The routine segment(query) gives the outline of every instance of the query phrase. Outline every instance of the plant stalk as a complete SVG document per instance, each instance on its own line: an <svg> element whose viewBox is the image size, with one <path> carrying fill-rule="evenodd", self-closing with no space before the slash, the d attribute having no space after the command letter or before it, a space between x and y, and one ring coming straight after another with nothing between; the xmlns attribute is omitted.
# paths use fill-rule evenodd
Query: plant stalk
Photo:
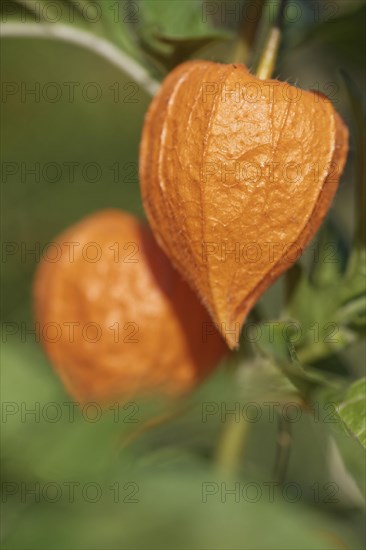
<svg viewBox="0 0 366 550"><path fill-rule="evenodd" d="M275 67L282 34L282 26L285 8L286 6L286 0L280 0L279 6L275 22L269 33L268 37L261 55L256 72L257 77L262 80L271 78Z"/></svg>
<svg viewBox="0 0 366 550"><path fill-rule="evenodd" d="M215 462L220 473L227 474L234 474L239 470L243 451L249 430L248 422L244 418L240 418L239 421L231 420L225 428L223 432L217 449Z"/></svg>

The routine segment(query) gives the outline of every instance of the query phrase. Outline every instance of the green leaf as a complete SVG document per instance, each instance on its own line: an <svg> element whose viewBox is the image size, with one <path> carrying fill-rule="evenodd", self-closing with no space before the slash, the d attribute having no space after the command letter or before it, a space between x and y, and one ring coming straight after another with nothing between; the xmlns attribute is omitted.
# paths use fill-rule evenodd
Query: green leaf
<svg viewBox="0 0 366 550"><path fill-rule="evenodd" d="M325 223L319 231L318 238L316 242L316 248L314 252L313 262L310 277L311 282L317 287L321 288L338 285L345 263L343 251L345 246L341 236L335 227L331 227L329 223Z"/></svg>
<svg viewBox="0 0 366 550"><path fill-rule="evenodd" d="M302 332L302 339L297 342L297 351L301 362L311 364L333 356L350 344L356 341L365 326L365 268L359 248L357 254L352 253L352 269L348 268L344 272L345 256L345 246L337 233L328 225L321 230L319 239L316 245L310 276L310 278L304 270L295 287L291 289L290 299L287 305L287 314L299 322Z"/></svg>
<svg viewBox="0 0 366 550"><path fill-rule="evenodd" d="M80 28L91 33L105 38L119 46L127 53L137 58L141 57L134 41L128 22L128 14L122 5L112 0L96 0L92 2L85 0L74 0L70 1L58 0L51 2L47 0L13 0L5 3L10 6L3 6L3 22L8 23L14 22L46 24L53 26L62 24Z"/></svg>
<svg viewBox="0 0 366 550"><path fill-rule="evenodd" d="M356 84L346 70L340 70L343 79L352 115L351 122L351 146L355 151L355 176L357 185L355 203L356 225L353 246L348 262L347 271L340 290L341 310L337 313L340 320L355 330L365 329L366 325L365 279L366 275L366 218L364 208L366 197L366 166L364 153L365 145L365 107L362 95Z"/></svg>
<svg viewBox="0 0 366 550"><path fill-rule="evenodd" d="M269 322L264 324L260 339L257 344L258 348L264 353L275 360L276 364L289 379L292 384L306 397L319 386L324 384L325 380L320 374L313 370L304 368L298 358L293 340L298 339L298 330L301 328L297 322L290 320L288 322L282 321L277 321Z"/></svg>
<svg viewBox="0 0 366 550"><path fill-rule="evenodd" d="M110 0L94 0L69 1L56 0L52 2L45 0L13 0L4 4L11 7L2 9L2 36L33 39L39 38L57 40L87 49L115 66L132 78L136 85L141 85L152 96L160 86L149 73L153 73L153 67L149 64L132 32L132 26L138 22L138 5L134 2L121 2Z"/></svg>
<svg viewBox="0 0 366 550"><path fill-rule="evenodd" d="M346 394L344 399L337 407L337 411L346 428L361 445L366 448L366 378L364 378L351 385Z"/></svg>
<svg viewBox="0 0 366 550"><path fill-rule="evenodd" d="M181 37L195 36L198 37L213 31L210 20L205 22L202 16L202 4L201 0L190 0L182 2L173 1L167 2L164 0L155 0L152 2L149 0L140 0L138 4L141 22L141 26L148 28L155 28L162 36Z"/></svg>
<svg viewBox="0 0 366 550"><path fill-rule="evenodd" d="M189 0L183 3L172 1L156 0L152 2L143 0L138 3L141 14L141 19L136 27L136 32L141 46L149 57L156 61L167 72L199 51L215 42L233 39L231 33L213 27L210 21L204 21L202 14L202 2L198 0Z"/></svg>

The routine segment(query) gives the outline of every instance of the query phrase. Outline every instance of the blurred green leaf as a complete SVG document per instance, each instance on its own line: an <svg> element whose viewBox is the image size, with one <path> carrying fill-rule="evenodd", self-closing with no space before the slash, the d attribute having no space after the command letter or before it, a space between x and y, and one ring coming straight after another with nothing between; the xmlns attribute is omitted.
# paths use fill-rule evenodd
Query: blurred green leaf
<svg viewBox="0 0 366 550"><path fill-rule="evenodd" d="M82 493L85 483L76 488L74 503L69 503L67 490L63 491L60 501L34 503L12 520L12 528L1 546L6 550L23 548L41 550L46 549L69 548L71 542L73 550L89 549L124 550L147 548L153 550L168 549L181 550L191 548L203 550L207 548L249 550L254 548L298 550L331 550L340 542L359 548L356 537L336 521L312 513L301 503L292 504L275 489L272 502L267 499L265 485L257 484L245 479L240 483L219 478L212 472L191 465L190 469L177 474L168 472L154 474L136 469L125 473L115 471L105 480L96 477L89 483L99 489L99 501L87 501L96 494L96 490ZM256 497L255 488L262 496ZM288 491L288 498L294 498Z"/></svg>
<svg viewBox="0 0 366 550"><path fill-rule="evenodd" d="M202 0L188 0L184 2L157 0L152 1L148 0L139 0L138 4L141 17L140 25L146 28L155 28L161 36L168 36L177 38L192 37L200 37L213 31L212 22L203 20Z"/></svg>
<svg viewBox="0 0 366 550"><path fill-rule="evenodd" d="M111 0L96 0L92 2L85 0L56 0L52 2L45 0L11 0L2 4L3 22L14 22L46 24L55 25L60 24L71 25L105 38L114 43L130 55L141 61L140 53L131 33L130 24L137 21L138 11L134 15L133 10L128 11L128 6L122 3Z"/></svg>
<svg viewBox="0 0 366 550"><path fill-rule="evenodd" d="M141 46L149 57L157 61L167 72L180 63L188 59L199 50L215 42L228 40L232 39L232 33L213 27L211 21L203 21L201 0L190 0L183 2L159 0L154 1L140 0L138 5L141 12L141 20L137 26L136 30Z"/></svg>
<svg viewBox="0 0 366 550"><path fill-rule="evenodd" d="M277 365L289 379L295 387L299 389L303 396L306 398L320 385L324 384L325 380L320 374L308 368L304 368L298 358L295 347L294 342L299 340L299 336L302 332L301 326L296 322L291 320L287 321L274 321L263 324L262 336L257 345L259 349L270 357L272 357Z"/></svg>
<svg viewBox="0 0 366 550"><path fill-rule="evenodd" d="M320 230L316 246L316 250L314 254L314 259L310 275L310 280L316 287L323 288L329 286L335 287L339 283L344 266L343 259L341 255L341 246L343 245L333 229L333 232L328 224L324 224Z"/></svg>
<svg viewBox="0 0 366 550"><path fill-rule="evenodd" d="M304 36L301 44L317 44L319 47L332 50L333 55L338 55L341 65L348 61L353 65L362 65L364 61L364 53L361 46L364 42L364 25L366 14L366 5L363 3L360 7L356 5L356 9L344 12L340 17L323 17L323 22L311 28ZM337 9L337 2L329 4L329 9Z"/></svg>
<svg viewBox="0 0 366 550"><path fill-rule="evenodd" d="M337 407L337 411L339 416L342 420L347 429L358 442L366 448L366 378L362 378L350 386L342 402Z"/></svg>
<svg viewBox="0 0 366 550"><path fill-rule="evenodd" d="M364 152L365 148L365 103L358 87L346 70L340 70L345 85L352 114L351 125L351 146L356 150L355 175L357 184L355 202L356 227L353 242L353 247L349 258L345 282L342 288L342 310L341 315L345 315L349 324L357 329L366 327L366 313L365 300L366 288L365 284L366 278L366 217L365 213L366 195L366 165Z"/></svg>
<svg viewBox="0 0 366 550"><path fill-rule="evenodd" d="M327 226L320 231L320 237L313 260L310 277L303 271L301 277L297 277L297 285L292 288L290 299L287 305L287 314L298 321L302 332L302 337L297 343L297 350L301 361L307 363L322 360L335 354L357 340L365 323L365 263L360 254L360 249L354 249L351 253L351 260L356 253L356 257L352 261L353 269L344 268L344 260L341 254L341 244L337 237Z"/></svg>

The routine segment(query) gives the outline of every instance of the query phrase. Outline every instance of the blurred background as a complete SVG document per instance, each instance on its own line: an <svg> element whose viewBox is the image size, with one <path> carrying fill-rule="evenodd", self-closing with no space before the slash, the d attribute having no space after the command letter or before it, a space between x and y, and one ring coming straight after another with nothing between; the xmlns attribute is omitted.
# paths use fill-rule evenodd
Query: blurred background
<svg viewBox="0 0 366 550"><path fill-rule="evenodd" d="M314 267L314 255L307 252L287 278L283 277L261 298L257 312L262 322L283 321L285 312L307 327L337 322L340 338L336 346L310 347L305 339L299 343L296 362L280 336L274 342L264 339L256 346L244 345L204 384L182 402L172 404L159 400L121 404L107 411L75 409L37 341L32 313L31 280L44 248L61 231L88 214L107 207L120 208L144 218L138 179L138 151L143 120L153 92L169 69L191 57L229 62L237 48L239 35L253 32L261 2L180 0L90 1L4 0L1 5L2 31L1 55L2 285L2 537L4 549L181 549L364 548L365 442L364 382L364 245L362 212L364 196L362 154L365 71L365 1L289 1L284 17L283 38L274 76L305 89L315 89L329 96L351 129L351 147L347 166L331 211L314 244L321 256ZM253 69L279 2L266 2L248 63ZM291 402L299 418L289 421L278 413ZM330 245L335 262L325 262ZM278 403L273 414L265 403Z"/></svg>

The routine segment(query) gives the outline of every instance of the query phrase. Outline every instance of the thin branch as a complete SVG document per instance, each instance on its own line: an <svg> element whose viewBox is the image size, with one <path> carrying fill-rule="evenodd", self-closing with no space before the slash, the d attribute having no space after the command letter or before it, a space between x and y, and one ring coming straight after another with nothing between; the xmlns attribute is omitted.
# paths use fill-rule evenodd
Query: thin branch
<svg viewBox="0 0 366 550"><path fill-rule="evenodd" d="M109 41L83 30L66 25L60 24L32 23L6 23L1 26L0 35L3 38L15 37L53 39L75 44L89 50L107 60L129 76L138 84L142 86L150 95L154 95L159 88L160 84L150 76L148 72L130 57Z"/></svg>
<svg viewBox="0 0 366 550"><path fill-rule="evenodd" d="M230 420L226 426L221 436L219 444L216 453L215 461L218 471L224 474L237 474L240 468L240 465L243 459L243 453L250 426L244 418L240 418L238 421L234 420Z"/></svg>

